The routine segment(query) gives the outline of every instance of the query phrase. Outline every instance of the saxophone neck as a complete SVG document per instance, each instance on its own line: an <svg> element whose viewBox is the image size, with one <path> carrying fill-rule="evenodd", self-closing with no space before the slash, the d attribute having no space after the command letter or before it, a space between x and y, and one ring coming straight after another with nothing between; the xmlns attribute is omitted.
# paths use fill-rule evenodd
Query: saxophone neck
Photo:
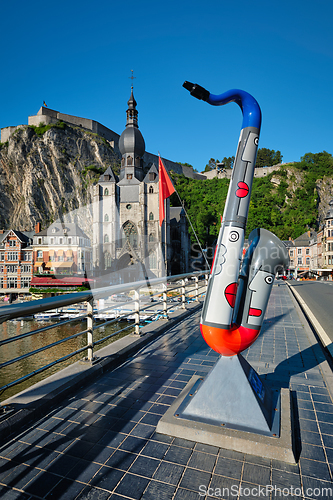
<svg viewBox="0 0 333 500"><path fill-rule="evenodd" d="M212 94L207 90L197 84L185 81L183 87L190 91L191 95L212 105L218 106L233 102L237 103L241 109L243 114L243 119L242 128L251 127L257 128L259 133L261 125L261 112L259 104L251 94L239 89L232 89L225 92L223 94L217 95Z"/></svg>

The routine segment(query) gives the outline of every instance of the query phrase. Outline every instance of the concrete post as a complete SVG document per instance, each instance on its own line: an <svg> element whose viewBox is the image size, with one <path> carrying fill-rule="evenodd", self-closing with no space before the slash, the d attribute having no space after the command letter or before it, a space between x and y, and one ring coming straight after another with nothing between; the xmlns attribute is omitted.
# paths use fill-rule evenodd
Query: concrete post
<svg viewBox="0 0 333 500"><path fill-rule="evenodd" d="M186 286L185 279L180 280L182 281L181 295L182 301L182 308L185 309L186 297Z"/></svg>
<svg viewBox="0 0 333 500"><path fill-rule="evenodd" d="M87 339L88 351L87 355L88 361L92 361L93 359L93 297L91 300L87 301Z"/></svg>
<svg viewBox="0 0 333 500"><path fill-rule="evenodd" d="M199 302L197 301L199 301L198 288L198 278L199 277L195 276L195 301Z"/></svg>
<svg viewBox="0 0 333 500"><path fill-rule="evenodd" d="M167 283L164 283L162 284L163 288L163 292L162 296L163 300L163 313L164 319L170 319L168 318L167 309Z"/></svg>
<svg viewBox="0 0 333 500"><path fill-rule="evenodd" d="M140 294L139 290L135 289L134 291L134 295L135 303L134 301L135 315L135 334L139 335L140 319Z"/></svg>

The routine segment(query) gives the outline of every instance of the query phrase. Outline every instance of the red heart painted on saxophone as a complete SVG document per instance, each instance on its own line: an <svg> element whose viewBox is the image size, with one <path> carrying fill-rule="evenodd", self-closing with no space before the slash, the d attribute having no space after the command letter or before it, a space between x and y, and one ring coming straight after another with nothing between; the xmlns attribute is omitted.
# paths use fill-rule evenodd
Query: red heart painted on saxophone
<svg viewBox="0 0 333 500"><path fill-rule="evenodd" d="M242 198L246 197L248 195L249 191L249 186L244 182L240 181L237 185L238 188L235 193L237 197Z"/></svg>

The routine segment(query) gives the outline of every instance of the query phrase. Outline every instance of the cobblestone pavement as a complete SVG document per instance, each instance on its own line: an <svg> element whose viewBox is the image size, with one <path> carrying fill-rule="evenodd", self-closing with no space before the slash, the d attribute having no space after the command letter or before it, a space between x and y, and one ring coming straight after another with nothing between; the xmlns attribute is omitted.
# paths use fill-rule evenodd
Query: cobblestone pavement
<svg viewBox="0 0 333 500"><path fill-rule="evenodd" d="M297 466L154 433L158 421L194 374L205 375L216 362L217 356L204 342L199 331L199 312L193 315L152 343L113 372L108 372L59 406L0 449L0 499L5 500L38 498L72 500L79 499L191 500L219 498L293 498L297 496L312 498L330 498L332 489L333 451L333 405L328 386L323 377L323 354L315 339L303 326L286 285L273 287L262 333L257 341L243 354L256 370L274 387L290 387L293 392L294 408L299 425L295 431L300 457Z"/></svg>

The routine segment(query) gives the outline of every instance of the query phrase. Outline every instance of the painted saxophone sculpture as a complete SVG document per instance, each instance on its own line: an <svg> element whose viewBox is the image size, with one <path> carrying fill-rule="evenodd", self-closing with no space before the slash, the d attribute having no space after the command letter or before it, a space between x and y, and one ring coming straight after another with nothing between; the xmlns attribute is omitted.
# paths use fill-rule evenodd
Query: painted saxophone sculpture
<svg viewBox="0 0 333 500"><path fill-rule="evenodd" d="M233 356L248 348L257 338L260 332L276 272L288 266L289 259L286 247L273 233L264 229L254 229L249 236L249 245L240 270L249 205L261 125L261 110L256 100L247 92L240 90L230 90L220 95L214 95L199 85L184 81L183 86L195 97L216 106L236 102L241 108L243 115L243 121L231 179L216 247L200 323L201 332L207 344L217 352L225 356Z"/></svg>

